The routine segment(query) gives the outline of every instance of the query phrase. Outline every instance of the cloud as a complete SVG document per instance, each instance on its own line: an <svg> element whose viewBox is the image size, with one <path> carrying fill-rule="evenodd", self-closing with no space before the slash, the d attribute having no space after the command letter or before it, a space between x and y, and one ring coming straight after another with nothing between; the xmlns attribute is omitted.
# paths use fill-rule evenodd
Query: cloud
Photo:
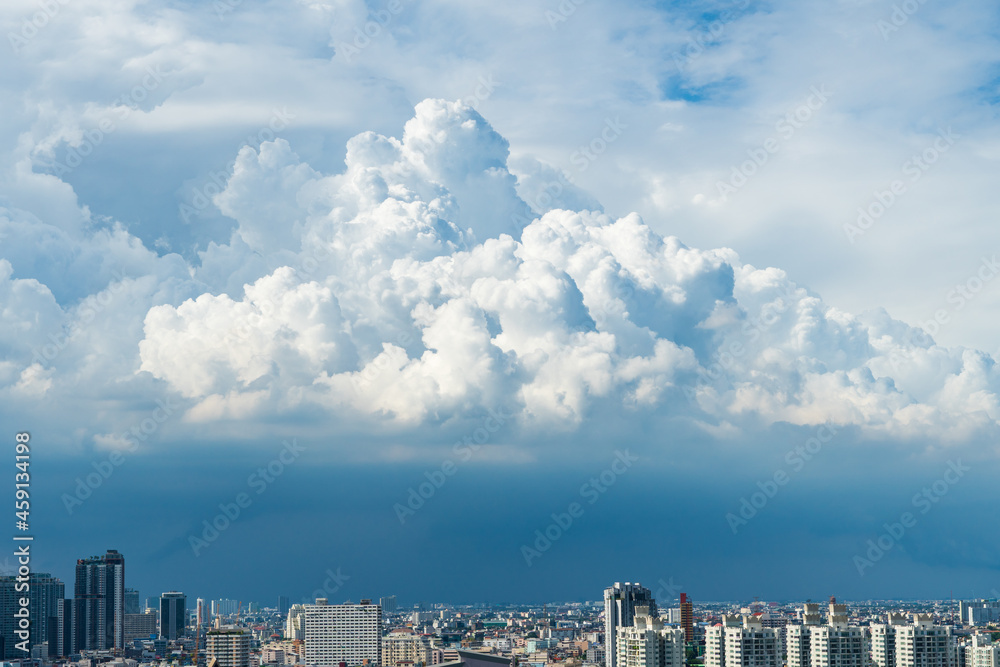
<svg viewBox="0 0 1000 667"><path fill-rule="evenodd" d="M514 402L525 422L542 428L575 429L600 404L649 415L668 414L717 423L740 422L856 425L869 432L909 437L934 432L968 435L996 425L998 378L992 358L966 350L941 348L926 335L879 312L856 317L829 306L777 269L743 264L732 249L701 251L653 232L636 213L616 219L598 211L549 210L516 233L507 232L509 220L526 206L507 167L508 145L477 112L464 104L430 100L418 104L400 140L368 132L348 141L345 172L326 176L301 161L283 139L242 150L228 185L215 202L237 221L236 234L272 268L237 296L205 294L182 303L157 305L145 316L140 368L199 404L198 414L228 414L220 405L252 404L259 415L305 406L408 425L467 416L504 402Z"/></svg>

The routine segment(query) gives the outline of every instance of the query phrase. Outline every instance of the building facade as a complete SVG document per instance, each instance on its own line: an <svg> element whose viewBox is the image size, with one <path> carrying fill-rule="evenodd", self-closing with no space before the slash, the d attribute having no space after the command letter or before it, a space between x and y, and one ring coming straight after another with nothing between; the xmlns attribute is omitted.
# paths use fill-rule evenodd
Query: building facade
<svg viewBox="0 0 1000 667"><path fill-rule="evenodd" d="M957 645L949 626L934 625L931 614L911 614L911 624L897 626L895 632L895 667L957 667Z"/></svg>
<svg viewBox="0 0 1000 667"><path fill-rule="evenodd" d="M784 667L784 654L781 634L777 628L764 627L759 617L751 615L736 616L732 615L723 615L721 624L707 629L706 635L705 667Z"/></svg>
<svg viewBox="0 0 1000 667"><path fill-rule="evenodd" d="M846 605L831 602L826 624L810 627L810 667L870 667L870 649L868 635L864 627L849 626Z"/></svg>
<svg viewBox="0 0 1000 667"><path fill-rule="evenodd" d="M321 667L338 667L342 661L349 667L360 665L382 665L382 610L378 604L352 604L330 605L325 598L320 598L313 604L303 606L304 626L304 657L306 664Z"/></svg>
<svg viewBox="0 0 1000 667"><path fill-rule="evenodd" d="M616 644L616 653L619 667L685 667L685 636L682 628L665 626L660 618L649 616L647 608L639 607L631 627L619 627L617 631Z"/></svg>
<svg viewBox="0 0 1000 667"><path fill-rule="evenodd" d="M214 658L217 662L217 667L250 667L250 653L251 635L242 628L220 628L207 631L206 637L206 665Z"/></svg>

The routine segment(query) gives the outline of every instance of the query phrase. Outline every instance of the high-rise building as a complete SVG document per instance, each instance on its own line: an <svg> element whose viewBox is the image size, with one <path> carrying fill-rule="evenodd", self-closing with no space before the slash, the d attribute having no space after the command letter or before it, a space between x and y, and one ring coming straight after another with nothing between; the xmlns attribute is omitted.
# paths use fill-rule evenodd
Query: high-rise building
<svg viewBox="0 0 1000 667"><path fill-rule="evenodd" d="M618 627L632 627L637 606L647 608L649 616L659 616L656 604L649 589L642 586L638 583L624 583L616 582L613 586L604 590L605 622L605 641L606 645L605 662L605 667L617 667L616 652L616 640Z"/></svg>
<svg viewBox="0 0 1000 667"><path fill-rule="evenodd" d="M811 667L810 646L810 635L812 628L820 625L821 619L818 603L806 603L801 610L802 625L789 625L786 629L785 645L786 649L786 661L787 667Z"/></svg>
<svg viewBox="0 0 1000 667"><path fill-rule="evenodd" d="M633 622L631 627L618 627L615 650L619 667L685 667L685 637L683 629L675 627L665 627L661 619L649 615L647 607L638 607Z"/></svg>
<svg viewBox="0 0 1000 667"><path fill-rule="evenodd" d="M124 614L139 614L143 611L140 607L140 597L138 589L126 588L124 594Z"/></svg>
<svg viewBox="0 0 1000 667"><path fill-rule="evenodd" d="M896 645L896 667L957 667L957 645L951 631L951 627L934 625L932 614L911 614L912 624L897 626L895 635Z"/></svg>
<svg viewBox="0 0 1000 667"><path fill-rule="evenodd" d="M74 594L74 651L120 649L124 648L124 616L125 564L124 557L115 550L109 550L105 555L77 561Z"/></svg>
<svg viewBox="0 0 1000 667"><path fill-rule="evenodd" d="M125 614L124 620L125 628L124 632L126 644L136 639L148 639L157 635L157 615L155 611L149 610L144 613L138 614Z"/></svg>
<svg viewBox="0 0 1000 667"><path fill-rule="evenodd" d="M160 598L160 637L169 640L175 640L186 635L187 614L186 607L186 595L180 592L164 592Z"/></svg>
<svg viewBox="0 0 1000 667"><path fill-rule="evenodd" d="M691 600L685 593L681 593L679 602L680 614L680 624L684 631L686 642L695 642L693 624L693 604Z"/></svg>
<svg viewBox="0 0 1000 667"><path fill-rule="evenodd" d="M964 648L966 667L1000 667L1000 644L992 643L989 634L977 634L972 636L971 640Z"/></svg>
<svg viewBox="0 0 1000 667"><path fill-rule="evenodd" d="M870 667L870 657L868 637L864 628L849 625L846 605L831 600L826 624L810 627L810 667Z"/></svg>
<svg viewBox="0 0 1000 667"><path fill-rule="evenodd" d="M735 616L724 614L721 625L708 628L706 634L705 667L783 667L783 647L780 631L776 628L764 627L759 617L751 615Z"/></svg>
<svg viewBox="0 0 1000 667"><path fill-rule="evenodd" d="M218 667L250 667L250 653L251 635L242 628L220 628L207 631L206 639L206 664L214 658L217 662Z"/></svg>
<svg viewBox="0 0 1000 667"><path fill-rule="evenodd" d="M289 598L286 596L278 596L277 603L277 611L279 615L283 616L287 616L289 609Z"/></svg>
<svg viewBox="0 0 1000 667"><path fill-rule="evenodd" d="M871 660L874 667L896 667L896 631L898 626L906 625L907 620L906 615L901 613L889 613L886 624L878 624L874 623L870 626L871 640Z"/></svg>
<svg viewBox="0 0 1000 667"><path fill-rule="evenodd" d="M200 628L209 624L208 611L205 600L202 598L197 598L196 603L196 628Z"/></svg>
<svg viewBox="0 0 1000 667"><path fill-rule="evenodd" d="M384 614L396 613L397 609L397 600L395 595L391 596L385 597L380 597L380 605L382 608Z"/></svg>
<svg viewBox="0 0 1000 667"><path fill-rule="evenodd" d="M0 576L0 609L5 610L0 616L0 636L2 643L4 659L30 659L32 649L47 642L47 657L66 656L64 643L63 624L65 586L63 582L47 573L29 573L27 591L18 591L16 576ZM26 593L29 601L28 611L29 633L26 644L15 633L17 620L14 616L14 610L20 608L16 601ZM19 644L28 651L18 649Z"/></svg>
<svg viewBox="0 0 1000 667"><path fill-rule="evenodd" d="M305 664L321 667L336 667L342 662L352 665L362 665L366 660L373 665L381 665L382 611L380 605L366 604L351 604L329 605L325 598L318 598L316 604L304 605Z"/></svg>

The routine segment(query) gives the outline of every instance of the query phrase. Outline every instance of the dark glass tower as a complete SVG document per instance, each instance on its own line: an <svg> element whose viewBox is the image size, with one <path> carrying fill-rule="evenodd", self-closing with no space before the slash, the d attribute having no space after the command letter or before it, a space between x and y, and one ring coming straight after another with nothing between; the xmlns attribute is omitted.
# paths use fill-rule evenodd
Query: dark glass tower
<svg viewBox="0 0 1000 667"><path fill-rule="evenodd" d="M125 577L125 558L115 550L110 550L103 556L77 560L74 602L74 651L124 649Z"/></svg>

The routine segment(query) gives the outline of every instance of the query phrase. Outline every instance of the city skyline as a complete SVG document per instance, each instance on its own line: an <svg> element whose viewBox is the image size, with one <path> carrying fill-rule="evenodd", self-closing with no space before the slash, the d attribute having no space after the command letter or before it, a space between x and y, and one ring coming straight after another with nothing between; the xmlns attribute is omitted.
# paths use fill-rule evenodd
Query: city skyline
<svg viewBox="0 0 1000 667"><path fill-rule="evenodd" d="M113 576L114 600L79 608L96 619L137 603L120 588L187 594L185 614L201 599L371 599L540 602L584 598L616 581L644 581L653 596L687 592L694 599L967 599L995 597L1000 587L1000 535L985 521L1000 474L1000 227L994 223L1000 173L1000 7L986 0L809 2L793 0L471 0L9 0L0 6L0 165L0 418L19 468L8 492L25 505L12 529L31 539L30 567L76 585L75 560L114 550L128 558L128 577ZM91 644L124 642L91 634Z"/></svg>

